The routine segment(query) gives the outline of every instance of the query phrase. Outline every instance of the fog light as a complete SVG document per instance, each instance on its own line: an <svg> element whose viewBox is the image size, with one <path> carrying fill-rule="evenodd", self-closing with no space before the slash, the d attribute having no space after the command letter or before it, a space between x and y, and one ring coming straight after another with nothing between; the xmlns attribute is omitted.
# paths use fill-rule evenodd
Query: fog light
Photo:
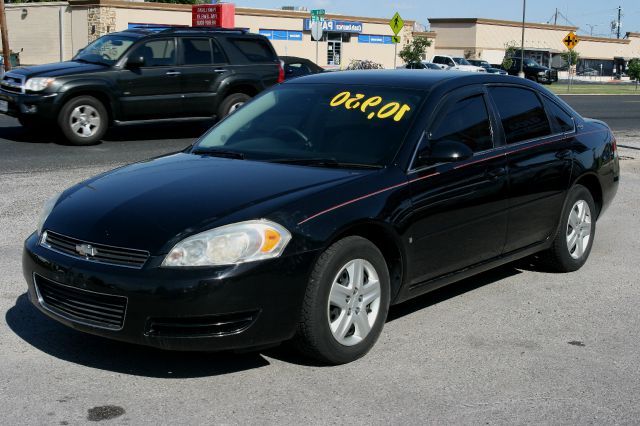
<svg viewBox="0 0 640 426"><path fill-rule="evenodd" d="M30 105L24 104L21 109L23 113L32 114L33 114L37 113L38 109L39 108L35 105Z"/></svg>

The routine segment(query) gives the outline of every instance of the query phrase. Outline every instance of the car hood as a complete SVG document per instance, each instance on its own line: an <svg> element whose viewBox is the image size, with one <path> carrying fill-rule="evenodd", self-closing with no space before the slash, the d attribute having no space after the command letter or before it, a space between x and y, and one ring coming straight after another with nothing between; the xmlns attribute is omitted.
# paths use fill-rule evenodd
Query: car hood
<svg viewBox="0 0 640 426"><path fill-rule="evenodd" d="M23 75L28 78L38 76L55 77L73 74L86 73L105 70L108 66L72 61L63 62L23 67L21 67L11 70L11 74L16 74Z"/></svg>
<svg viewBox="0 0 640 426"><path fill-rule="evenodd" d="M154 254L164 253L177 241L189 235L224 224L226 216L233 215L234 221L264 218L277 208L296 201L302 196L366 173L349 170L299 166L211 157L180 153L115 169L76 185L63 193L42 228L89 242L146 250ZM251 217L243 217L244 212Z"/></svg>

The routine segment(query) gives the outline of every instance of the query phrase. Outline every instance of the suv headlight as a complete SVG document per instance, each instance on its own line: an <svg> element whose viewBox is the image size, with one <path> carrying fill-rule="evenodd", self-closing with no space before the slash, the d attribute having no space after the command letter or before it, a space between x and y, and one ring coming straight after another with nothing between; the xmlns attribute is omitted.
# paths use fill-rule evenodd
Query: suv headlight
<svg viewBox="0 0 640 426"><path fill-rule="evenodd" d="M546 71L539 71L538 74L540 76L544 76L546 75Z"/></svg>
<svg viewBox="0 0 640 426"><path fill-rule="evenodd" d="M25 84L25 89L31 91L41 91L45 89L51 85L55 80L55 78L45 77L35 77L27 80Z"/></svg>
<svg viewBox="0 0 640 426"><path fill-rule="evenodd" d="M39 217L37 228L38 235L42 234L42 230L44 223L52 211L61 196L62 192L48 199L44 204L41 213Z"/></svg>
<svg viewBox="0 0 640 426"><path fill-rule="evenodd" d="M292 237L289 231L277 223L262 219L241 222L220 227L194 235L183 240L174 246L164 259L162 266L167 267L211 266L232 265L279 257Z"/></svg>

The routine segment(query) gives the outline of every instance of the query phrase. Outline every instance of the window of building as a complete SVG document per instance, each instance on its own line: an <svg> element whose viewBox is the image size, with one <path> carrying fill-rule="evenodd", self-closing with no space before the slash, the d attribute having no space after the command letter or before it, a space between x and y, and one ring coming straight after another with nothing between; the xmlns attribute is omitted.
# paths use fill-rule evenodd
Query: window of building
<svg viewBox="0 0 640 426"><path fill-rule="evenodd" d="M462 143L466 145L474 152L479 152L493 148L493 142L491 128L487 109L484 97L482 94L468 97L457 102L448 109L444 117L436 125L435 129L429 134L430 145L436 144L440 141L454 141Z"/></svg>
<svg viewBox="0 0 640 426"><path fill-rule="evenodd" d="M545 112L539 98L534 92L530 90L512 87L490 87L489 91L498 110L504 131L507 144L510 144L518 142L541 137L551 134L550 125Z"/></svg>

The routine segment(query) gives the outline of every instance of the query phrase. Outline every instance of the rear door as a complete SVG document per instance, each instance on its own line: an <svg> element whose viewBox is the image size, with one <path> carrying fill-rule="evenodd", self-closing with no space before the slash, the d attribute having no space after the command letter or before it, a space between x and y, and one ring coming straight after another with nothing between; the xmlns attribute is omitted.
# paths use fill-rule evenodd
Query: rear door
<svg viewBox="0 0 640 426"><path fill-rule="evenodd" d="M215 40L207 37L180 37L179 42L180 48L181 78L182 92L184 93L182 115L193 117L205 117L214 115L216 105L215 100L222 80L231 74L228 65L228 60Z"/></svg>
<svg viewBox="0 0 640 426"><path fill-rule="evenodd" d="M551 121L545 110L542 97L536 90L519 86L496 86L487 88L500 119L501 136L506 147L508 168L510 177L509 200L508 238L504 249L505 253L511 252L543 242L555 232L570 181L572 162L571 140L574 132L573 119L557 105L551 102L547 108L554 121Z"/></svg>
<svg viewBox="0 0 640 426"><path fill-rule="evenodd" d="M418 148L418 152L430 149L441 141L454 141L466 144L475 153L472 158L458 162L412 167L409 173L413 210L410 227L412 253L410 279L412 285L438 277L499 256L502 251L506 236L507 214L507 191L506 160L504 155L494 150L495 121L489 111L486 94L481 86L468 89L461 89L450 95L438 109Z"/></svg>
<svg viewBox="0 0 640 426"><path fill-rule="evenodd" d="M122 119L127 120L139 120L176 117L180 115L182 100L180 73L176 60L176 45L175 38L165 38L146 41L133 48L127 57L144 57L144 63L142 67L134 69L125 68L119 71L118 83L121 93L121 103Z"/></svg>

